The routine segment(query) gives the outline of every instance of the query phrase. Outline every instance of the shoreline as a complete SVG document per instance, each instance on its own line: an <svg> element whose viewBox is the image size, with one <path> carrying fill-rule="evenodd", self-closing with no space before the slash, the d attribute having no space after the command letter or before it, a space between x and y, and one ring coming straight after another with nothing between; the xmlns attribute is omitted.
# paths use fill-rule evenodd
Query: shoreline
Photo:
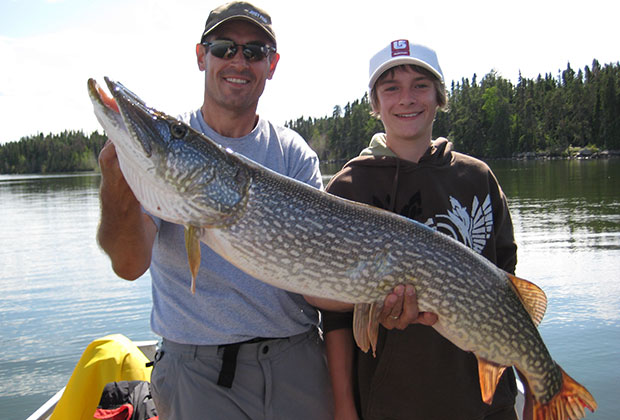
<svg viewBox="0 0 620 420"><path fill-rule="evenodd" d="M472 156L484 161L493 160L511 160L515 161L534 160L599 160L620 158L620 150L612 150L594 151L588 148L583 148L572 154L568 155L563 153L543 152L523 152L514 154L512 157L484 157ZM0 176L22 175L23 176L41 176L39 175L66 177L71 176L92 175L96 175L100 174L99 168L89 170L75 170L63 172L45 172L23 173L0 173ZM333 159L320 161L320 165L346 164L350 159Z"/></svg>
<svg viewBox="0 0 620 420"><path fill-rule="evenodd" d="M605 150L599 151L595 149L587 148L580 148L582 149L567 150L562 153L546 152L526 152L516 153L510 158L496 158L498 159L521 160L528 160L537 159L541 160L560 159L564 159L568 160L575 159L607 159L620 157L620 150Z"/></svg>

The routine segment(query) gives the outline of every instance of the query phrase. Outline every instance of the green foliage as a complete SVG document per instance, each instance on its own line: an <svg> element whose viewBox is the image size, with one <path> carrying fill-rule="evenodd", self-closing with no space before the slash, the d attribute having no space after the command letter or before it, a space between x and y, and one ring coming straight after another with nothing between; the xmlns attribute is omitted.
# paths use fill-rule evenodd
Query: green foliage
<svg viewBox="0 0 620 420"><path fill-rule="evenodd" d="M87 171L98 169L97 157L106 140L105 136L95 131L90 136L86 136L82 131L66 131L59 134L50 134L46 136L42 134L23 138L19 141L0 145L0 173L20 174L25 173L49 173Z"/></svg>
<svg viewBox="0 0 620 420"><path fill-rule="evenodd" d="M602 67L595 59L591 66L576 72L569 66L555 78L550 74L532 79L519 78L516 86L492 71L479 82L475 74L471 81L465 77L459 82L453 82L449 92L449 112L438 112L432 135L448 137L459 151L478 157L491 158L505 158L527 153L543 153L551 155L570 155L569 146L581 151L588 144L590 148L620 150L620 65L616 63ZM323 160L346 160L355 156L368 145L372 135L383 130L381 122L371 116L368 95L343 107L335 106L331 116L315 119L300 118L295 121L289 121L286 125L300 133Z"/></svg>
<svg viewBox="0 0 620 420"><path fill-rule="evenodd" d="M516 86L492 71L479 82L475 73L472 80L464 78L459 82L453 82L449 92L449 112L438 112L433 129L433 137L447 136L459 151L478 157L502 158L529 153L541 153L570 156L582 150L620 150L620 63L601 66L595 59L591 66L576 72L569 66L555 78L550 74L532 79L519 78ZM38 135L23 138L19 141L0 145L0 173L47 173L97 170L97 155L107 139L96 131L87 137L83 132L66 131L59 134ZM358 155L375 133L383 131L382 123L370 115L371 107L367 93L362 98L343 106L334 105L331 117L290 120L286 125L300 133L317 153L322 161L343 161Z"/></svg>

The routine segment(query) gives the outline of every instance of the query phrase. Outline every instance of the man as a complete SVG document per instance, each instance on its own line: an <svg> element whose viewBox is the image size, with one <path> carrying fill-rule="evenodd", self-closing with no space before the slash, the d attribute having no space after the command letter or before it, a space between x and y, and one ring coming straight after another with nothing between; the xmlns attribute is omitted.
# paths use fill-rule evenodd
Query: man
<svg viewBox="0 0 620 420"><path fill-rule="evenodd" d="M189 291L190 273L185 252L182 226L172 224L145 213L131 192L119 169L114 147L109 141L99 156L102 178L100 195L102 212L98 235L100 245L110 257L115 272L122 278L134 280L150 269L153 290L152 329L163 338L152 375L153 396L161 419L332 419L331 391L322 342L318 335L319 313L299 295L280 290L260 282L232 266L203 244L195 295ZM279 58L270 16L264 11L248 3L232 2L214 9L208 17L196 54L199 69L205 72L204 102L201 108L183 117L185 121L217 142L269 168L318 188L322 188L317 156L296 132L274 125L255 113L267 80L273 77Z"/></svg>
<svg viewBox="0 0 620 420"><path fill-rule="evenodd" d="M437 110L445 107L447 101L443 75L434 51L403 39L392 42L371 58L369 86L372 108L385 127L385 133L377 133L360 156L350 161L330 181L326 191L348 199L381 207L423 223L468 245L504 270L513 273L516 265L516 249L511 220L505 197L493 173L483 162L452 150L452 144L443 138L432 140L432 128ZM437 319L435 314L423 314L415 325L404 326L397 308L387 319L394 319L394 325L386 324L380 329L376 357L354 349L350 318L346 321L340 314L327 313L325 317L327 354L334 389L336 418L358 419L358 414L365 419L422 420L438 419L467 420L516 420L514 406L516 386L512 369L506 370L498 384L491 406L482 401L479 384L477 362L473 354L461 350L430 327Z"/></svg>

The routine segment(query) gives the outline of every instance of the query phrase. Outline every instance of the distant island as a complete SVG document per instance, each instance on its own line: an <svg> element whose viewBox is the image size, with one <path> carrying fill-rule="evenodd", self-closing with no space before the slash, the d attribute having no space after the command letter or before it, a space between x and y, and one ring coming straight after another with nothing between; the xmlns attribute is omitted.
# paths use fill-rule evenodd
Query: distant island
<svg viewBox="0 0 620 420"><path fill-rule="evenodd" d="M445 136L453 142L456 150L484 159L511 158L568 157L608 157L620 155L620 63L602 65L595 59L590 67L576 71L569 65L555 76L549 73L534 79L519 78L516 86L493 71L479 81L476 75L451 84L448 91L448 112L438 112L433 131L433 137ZM91 171L98 169L97 157L107 137L97 131L87 135L80 131L65 131L58 134L37 135L0 145L0 173L7 174ZM299 132L317 153L322 161L345 161L357 155L368 143L373 134L383 131L382 123L370 115L371 110L368 95L342 106L335 106L331 115L320 118L300 118L288 121L285 125Z"/></svg>

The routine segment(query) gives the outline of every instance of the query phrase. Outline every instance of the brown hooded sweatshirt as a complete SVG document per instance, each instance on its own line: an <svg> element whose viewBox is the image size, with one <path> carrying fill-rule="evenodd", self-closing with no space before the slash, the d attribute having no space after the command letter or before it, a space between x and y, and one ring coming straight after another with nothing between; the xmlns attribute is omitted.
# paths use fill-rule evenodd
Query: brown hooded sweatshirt
<svg viewBox="0 0 620 420"><path fill-rule="evenodd" d="M482 161L452 150L452 144L443 138L436 139L418 163L400 159L385 145L385 134L377 134L360 156L351 160L330 181L325 190L341 197L386 209L425 224L464 243L506 271L514 273L516 262L516 245L506 198L490 168ZM476 358L473 354L461 350L430 327L421 325L411 325L402 331L380 328L376 357L356 350L359 409L364 420L469 420L488 419L501 420L515 418L513 409L516 389L513 369L506 370L499 383L491 406L486 405L481 398ZM326 331L341 328L351 328L351 314L328 313L324 314Z"/></svg>

